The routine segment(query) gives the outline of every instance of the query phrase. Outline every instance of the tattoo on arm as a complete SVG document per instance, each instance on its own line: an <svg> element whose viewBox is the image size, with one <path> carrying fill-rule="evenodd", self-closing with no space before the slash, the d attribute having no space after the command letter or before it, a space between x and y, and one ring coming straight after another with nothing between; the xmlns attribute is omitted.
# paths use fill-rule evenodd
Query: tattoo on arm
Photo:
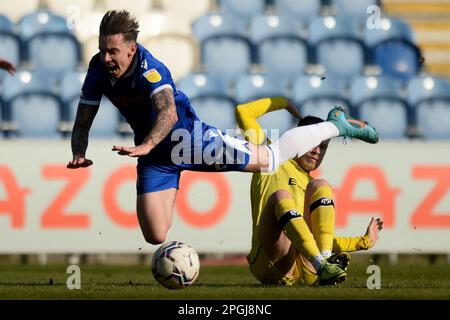
<svg viewBox="0 0 450 320"><path fill-rule="evenodd" d="M173 125L177 122L177 115L175 102L172 89L164 89L157 93L152 96L152 102L153 106L156 110L157 114L156 120L153 125L149 133L145 139L144 138L144 143L151 143L152 147L154 147L158 144L169 134L172 129Z"/></svg>
<svg viewBox="0 0 450 320"><path fill-rule="evenodd" d="M80 155L84 156L86 152L88 144L89 131L99 108L99 106L95 106L83 104L80 103L78 107L77 113L72 133L71 142L72 151L73 155Z"/></svg>

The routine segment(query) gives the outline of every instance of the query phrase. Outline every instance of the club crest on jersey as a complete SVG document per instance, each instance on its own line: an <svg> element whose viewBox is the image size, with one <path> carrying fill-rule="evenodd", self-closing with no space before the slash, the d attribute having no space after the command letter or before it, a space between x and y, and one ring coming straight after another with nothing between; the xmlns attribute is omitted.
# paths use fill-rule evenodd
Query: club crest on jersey
<svg viewBox="0 0 450 320"><path fill-rule="evenodd" d="M161 81L162 77L160 73L155 69L151 69L143 74L144 77L151 83L156 83L160 81Z"/></svg>

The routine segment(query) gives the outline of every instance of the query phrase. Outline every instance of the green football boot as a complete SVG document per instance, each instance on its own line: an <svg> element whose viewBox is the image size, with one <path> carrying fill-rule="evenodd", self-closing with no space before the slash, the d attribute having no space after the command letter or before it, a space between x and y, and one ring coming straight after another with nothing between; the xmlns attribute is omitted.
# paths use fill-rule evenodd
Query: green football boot
<svg viewBox="0 0 450 320"><path fill-rule="evenodd" d="M347 273L343 270L337 264L333 264L327 261L324 261L317 272L319 279L319 285L324 285L322 286L331 285L336 285L336 284L344 282L347 278Z"/></svg>
<svg viewBox="0 0 450 320"><path fill-rule="evenodd" d="M331 122L338 128L340 136L359 139L365 142L373 144L377 143L379 139L378 134L375 129L366 122L354 119L347 114L342 107L334 107L328 114L327 121Z"/></svg>
<svg viewBox="0 0 450 320"><path fill-rule="evenodd" d="M346 271L348 268L350 264L350 254L346 252L339 252L332 255L327 259L326 260L331 263L339 265L339 266L341 269Z"/></svg>

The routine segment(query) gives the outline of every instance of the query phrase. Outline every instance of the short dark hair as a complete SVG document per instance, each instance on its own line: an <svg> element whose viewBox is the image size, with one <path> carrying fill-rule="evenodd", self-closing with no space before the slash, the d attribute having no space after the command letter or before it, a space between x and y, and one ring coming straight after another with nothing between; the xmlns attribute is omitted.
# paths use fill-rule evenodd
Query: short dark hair
<svg viewBox="0 0 450 320"><path fill-rule="evenodd" d="M300 126L304 126L321 123L322 122L324 122L324 120L318 117L313 116L309 115L303 118L299 121L297 126L300 127Z"/></svg>
<svg viewBox="0 0 450 320"><path fill-rule="evenodd" d="M105 36L117 34L123 34L125 41L134 41L136 42L139 31L139 25L135 17L130 14L130 12L123 10L118 11L114 10L110 10L104 15L100 24L99 30L100 36Z"/></svg>

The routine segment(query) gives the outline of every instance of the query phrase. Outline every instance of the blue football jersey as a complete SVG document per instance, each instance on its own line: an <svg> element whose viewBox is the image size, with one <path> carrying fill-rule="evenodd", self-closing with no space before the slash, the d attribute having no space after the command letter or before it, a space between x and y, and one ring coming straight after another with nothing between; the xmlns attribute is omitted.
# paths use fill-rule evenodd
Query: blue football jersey
<svg viewBox="0 0 450 320"><path fill-rule="evenodd" d="M158 60L146 49L138 43L136 53L129 69L126 74L117 79L110 78L108 73L98 54L91 59L88 70L82 89L80 103L91 105L99 105L103 94L115 105L131 126L135 136L135 144L139 145L149 133L157 114L152 107L151 96L156 93L166 88L172 88L177 108L178 120L172 130L185 129L190 132L194 129L194 122L199 120L186 95L177 89L174 83L170 72L166 66ZM158 145L157 149L162 149L173 146L170 134Z"/></svg>

